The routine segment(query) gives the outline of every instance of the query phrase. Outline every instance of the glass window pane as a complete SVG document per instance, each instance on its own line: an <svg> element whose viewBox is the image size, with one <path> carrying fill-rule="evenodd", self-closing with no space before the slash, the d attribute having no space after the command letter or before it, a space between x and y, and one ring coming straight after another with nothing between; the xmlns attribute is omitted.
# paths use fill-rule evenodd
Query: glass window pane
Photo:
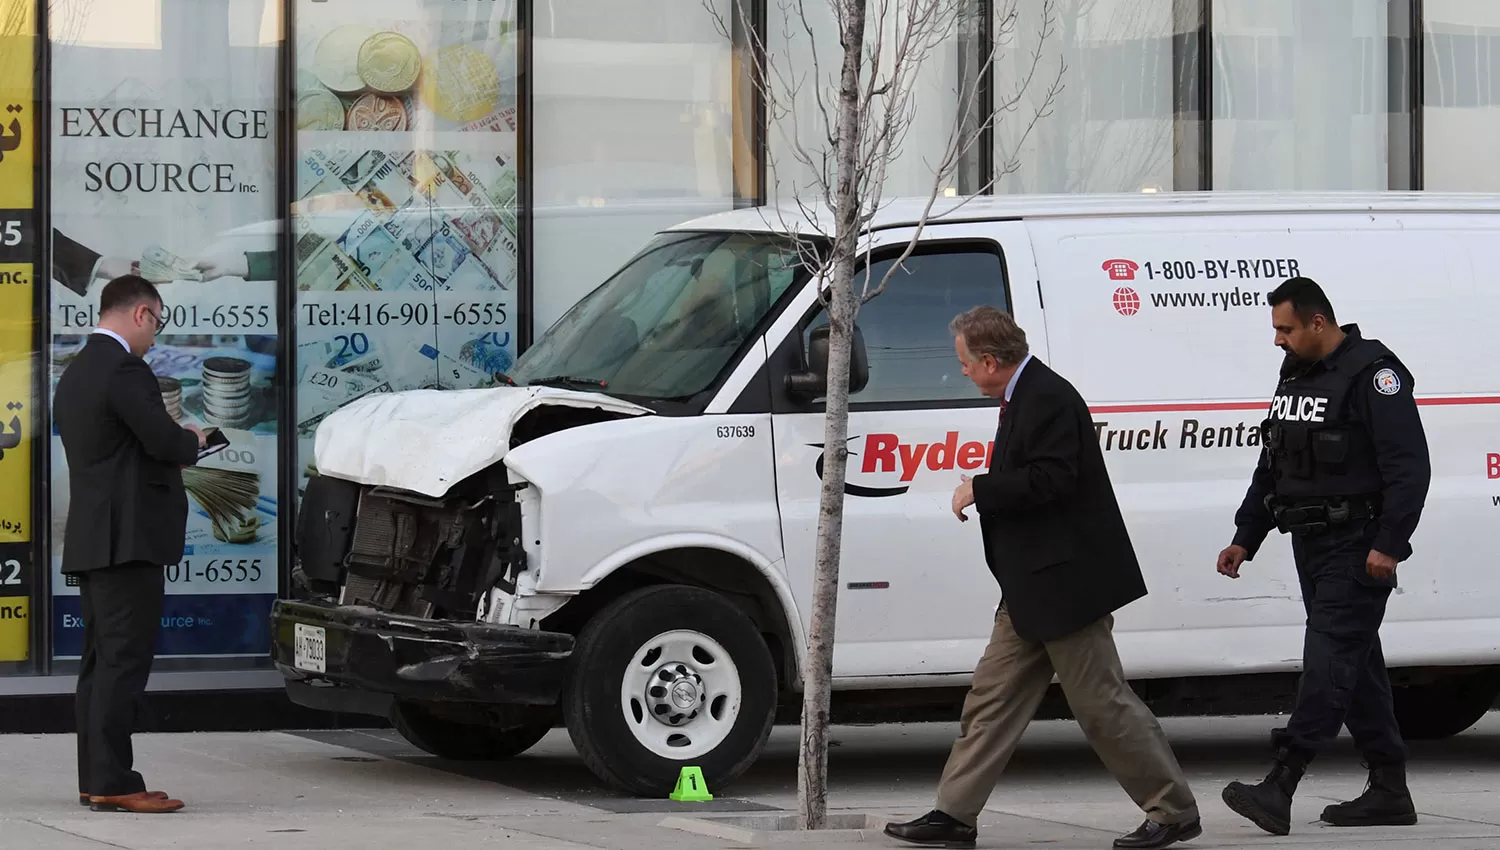
<svg viewBox="0 0 1500 850"><path fill-rule="evenodd" d="M730 0L609 0L605 2L537 4L534 21L533 236L534 254L533 327L538 335L641 248L657 230L690 219L735 207L734 154L735 61L728 33L734 13Z"/></svg>
<svg viewBox="0 0 1500 850"><path fill-rule="evenodd" d="M1423 113L1423 186L1429 190L1491 192L1500 191L1500 158L1496 158L1494 140L1500 137L1500 4L1487 0L1427 0L1423 3L1426 64Z"/></svg>
<svg viewBox="0 0 1500 850"><path fill-rule="evenodd" d="M860 307L856 322L864 339L869 365L869 382L860 392L850 394L850 402L859 404L927 401L974 400L980 398L971 381L963 375L948 325L954 317L968 309L985 304L1009 310L1008 292L1002 261L997 250L971 246L911 255L891 276L884 291ZM875 288L895 264L894 256L869 265L869 287ZM805 331L805 344L813 328L827 324L827 313L820 313ZM863 289L866 279L864 269L856 273L855 289Z"/></svg>
<svg viewBox="0 0 1500 850"><path fill-rule="evenodd" d="M1173 189L1174 145L1173 96L1173 3L1154 0L1065 0L1052 4L1049 19L1045 0L1014 0L1015 16L996 22L995 105L1001 110L1015 99L1014 107L996 116L995 138L996 193L1075 193L1165 191ZM1017 101L1017 88L1029 79Z"/></svg>
<svg viewBox="0 0 1500 850"><path fill-rule="evenodd" d="M775 105L768 132L767 197L783 203L819 203L825 197L820 185L834 186L833 148L827 140L836 128L835 103L842 52L832 4L816 2L790 4L767 0L767 51L771 58ZM908 124L889 165L881 193L886 197L907 195L928 196L934 191L935 166L943 159L959 108L959 40L956 26L943 29L945 37L931 45L909 80ZM877 4L873 4L865 39L868 50L873 51L878 40L883 45L882 76L888 78L898 39L909 31L904 18L910 8L900 0L887 6L883 40L876 19ZM957 175L951 171L940 188L956 187Z"/></svg>
<svg viewBox="0 0 1500 850"><path fill-rule="evenodd" d="M158 669L267 666L268 612L279 587L279 417L277 287L278 270L277 141L279 0L74 0L51 6L51 364L53 384L86 346L117 343L90 333L99 321L100 292L115 277L134 272L158 285L166 324L143 357L155 373L164 411L181 424L222 429L231 447L181 471L188 509L182 559L164 566L167 594L157 646ZM87 497L111 467L92 460L73 469L58 436L51 444L53 648L57 672L71 672L82 648L79 586L60 573L71 549L94 533L103 502Z"/></svg>
<svg viewBox="0 0 1500 850"><path fill-rule="evenodd" d="M1227 190L1383 190L1389 186L1388 155L1387 52L1388 12L1385 3L1362 0L1214 0L1212 11L1214 69L1213 114L1213 188Z"/></svg>
<svg viewBox="0 0 1500 850"><path fill-rule="evenodd" d="M331 411L368 394L424 388L465 388L494 385L494 374L511 370L516 350L518 269L517 178L517 2L434 3L423 0L365 0L355 3L297 0L296 173L291 225L295 234L297 429L300 481L313 469L315 428Z"/></svg>

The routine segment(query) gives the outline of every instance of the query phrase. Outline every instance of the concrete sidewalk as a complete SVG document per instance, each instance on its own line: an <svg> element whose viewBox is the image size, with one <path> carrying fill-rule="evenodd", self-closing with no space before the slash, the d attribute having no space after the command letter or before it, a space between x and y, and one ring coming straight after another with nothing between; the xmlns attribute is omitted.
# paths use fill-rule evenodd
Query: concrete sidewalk
<svg viewBox="0 0 1500 850"><path fill-rule="evenodd" d="M129 850L242 848L400 850L632 848L824 847L862 842L898 848L878 832L885 819L910 817L927 809L956 724L837 728L831 762L831 810L842 828L815 836L762 829L795 812L796 729L777 728L767 754L745 778L703 805L623 797L603 790L579 762L564 732L555 732L525 756L497 766L444 762L419 753L388 731L137 736L137 762L150 782L188 802L185 811L161 817L95 813L76 804L72 736L0 736L0 774L7 778L0 799L0 850L98 850L107 846ZM1218 796L1224 782L1263 776L1270 718L1164 719L1204 811L1205 835L1187 846L1200 848L1269 847L1457 850L1500 846L1500 716L1492 715L1471 731L1448 741L1416 744L1410 778L1423 821L1415 827L1339 830L1314 823L1323 805L1360 793L1364 773L1346 745L1319 762L1301 787L1290 837L1268 836L1226 810ZM1034 724L995 793L981 825L980 847L1108 848L1114 837L1135 827L1142 817L1103 769L1072 722Z"/></svg>

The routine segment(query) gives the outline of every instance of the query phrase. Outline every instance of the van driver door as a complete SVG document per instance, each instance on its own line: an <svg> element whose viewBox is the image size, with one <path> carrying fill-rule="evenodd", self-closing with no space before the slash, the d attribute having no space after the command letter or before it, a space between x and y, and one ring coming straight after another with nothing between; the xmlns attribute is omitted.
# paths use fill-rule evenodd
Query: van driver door
<svg viewBox="0 0 1500 850"><path fill-rule="evenodd" d="M1029 239L1022 222L928 224L916 249L889 278L885 290L861 307L857 319L869 362L869 382L851 395L834 669L842 677L971 673L989 637L1001 591L986 565L977 521L960 522L951 511L951 498L963 475L984 470L998 424L998 401L983 397L962 372L948 323L961 312L983 303L1010 310L1025 330L1033 352L1045 358L1046 339ZM825 400L794 397L786 391L785 374L803 369L810 332L828 320L811 286L779 320L768 337L777 492L788 573L805 625L810 612L824 452ZM911 238L911 229L881 231L868 258L873 287L896 263ZM864 263L856 273L856 292L863 288Z"/></svg>

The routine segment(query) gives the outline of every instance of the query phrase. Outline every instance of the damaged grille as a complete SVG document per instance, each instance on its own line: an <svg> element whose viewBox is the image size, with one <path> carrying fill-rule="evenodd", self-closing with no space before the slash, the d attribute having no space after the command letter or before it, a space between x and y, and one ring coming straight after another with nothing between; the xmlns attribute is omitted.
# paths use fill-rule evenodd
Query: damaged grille
<svg viewBox="0 0 1500 850"><path fill-rule="evenodd" d="M340 602L344 604L369 605L381 610L429 618L433 616L433 604L420 599L418 594L419 588L391 581L375 579L351 574L345 584Z"/></svg>
<svg viewBox="0 0 1500 850"><path fill-rule="evenodd" d="M524 555L507 529L519 527L518 507L507 490L498 499L489 494L470 500L460 498L436 499L378 487L360 490L357 514L343 562L346 573L340 597L341 604L366 605L385 611L427 618L473 616L479 596L497 583L511 587Z"/></svg>

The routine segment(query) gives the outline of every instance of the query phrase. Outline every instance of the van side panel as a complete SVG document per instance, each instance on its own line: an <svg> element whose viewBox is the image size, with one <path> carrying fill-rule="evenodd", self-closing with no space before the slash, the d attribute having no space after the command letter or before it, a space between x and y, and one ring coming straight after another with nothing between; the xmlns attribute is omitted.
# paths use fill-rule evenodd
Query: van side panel
<svg viewBox="0 0 1500 850"><path fill-rule="evenodd" d="M1266 294L1289 276L1309 276L1325 287L1341 324L1358 323L1365 336L1385 341L1412 371L1433 460L1433 481L1411 560L1401 565L1382 636L1390 666L1487 662L1500 640L1494 601L1500 597L1500 573L1489 567L1486 525L1500 519L1500 474L1489 455L1500 451L1494 425L1500 414L1500 338L1488 326L1500 312L1500 288L1486 272L1500 260L1500 221L1493 216L1432 213L1291 213L1048 219L1029 222L1041 278L1053 366L1076 384L1095 410L1096 427L1152 593L1116 618L1122 655L1133 676L1166 676L1297 669L1300 664L1304 613L1288 539L1274 531L1237 581L1216 574L1215 559L1234 533L1233 520L1260 450L1256 429L1275 386L1282 352L1274 346Z"/></svg>

